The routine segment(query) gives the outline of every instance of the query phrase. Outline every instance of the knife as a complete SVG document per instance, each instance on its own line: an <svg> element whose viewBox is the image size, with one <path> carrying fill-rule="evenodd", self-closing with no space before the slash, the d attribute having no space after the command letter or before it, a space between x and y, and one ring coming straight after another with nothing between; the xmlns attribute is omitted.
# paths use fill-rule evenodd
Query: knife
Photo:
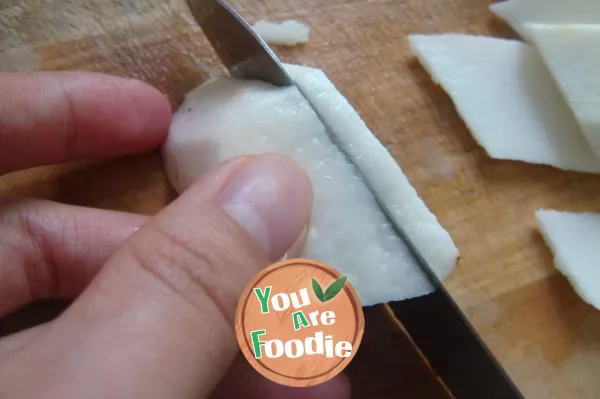
<svg viewBox="0 0 600 399"><path fill-rule="evenodd" d="M456 399L523 399L522 395L486 346L445 288L443 284L383 203L374 195L376 200L398 235L407 245L418 265L432 284L434 291L430 294L407 300L387 304L409 336L429 362L431 367ZM218 56L232 77L247 80L261 80L277 86L296 86L324 125L332 141L339 145L336 135L332 134L327 122L289 75L275 54L234 9L222 0L186 0L191 12ZM362 179L373 194L368 181ZM342 147L338 145L343 154Z"/></svg>

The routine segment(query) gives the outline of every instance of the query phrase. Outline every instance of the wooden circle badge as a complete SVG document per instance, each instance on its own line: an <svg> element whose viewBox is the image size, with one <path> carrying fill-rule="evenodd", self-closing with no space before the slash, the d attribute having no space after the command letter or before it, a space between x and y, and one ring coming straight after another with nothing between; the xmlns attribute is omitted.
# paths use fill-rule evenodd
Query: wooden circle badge
<svg viewBox="0 0 600 399"><path fill-rule="evenodd" d="M237 340L246 359L263 376L280 384L296 387L306 387L323 383L340 373L350 362L358 349L364 332L364 317L359 299L348 280L334 269L318 262L306 259L289 259L273 264L259 273L247 286L239 301L235 319Z"/></svg>

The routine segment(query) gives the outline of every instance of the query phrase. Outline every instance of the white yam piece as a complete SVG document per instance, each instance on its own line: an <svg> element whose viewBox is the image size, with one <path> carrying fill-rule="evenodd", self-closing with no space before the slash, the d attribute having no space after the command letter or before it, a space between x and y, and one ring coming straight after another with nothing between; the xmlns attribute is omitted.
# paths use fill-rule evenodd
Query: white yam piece
<svg viewBox="0 0 600 399"><path fill-rule="evenodd" d="M524 26L527 23L562 24L593 24L600 23L600 1L596 0L509 0L495 3L489 6L492 12L512 26L515 31L521 35L524 39L528 39L529 35Z"/></svg>
<svg viewBox="0 0 600 399"><path fill-rule="evenodd" d="M259 36L269 44L277 45L294 46L298 44L308 42L310 33L310 26L294 20L288 20L281 22L272 22L261 20L255 23L252 27Z"/></svg>
<svg viewBox="0 0 600 399"><path fill-rule="evenodd" d="M537 48L575 115L584 135L597 157L600 157L600 25L554 25L526 24L525 28Z"/></svg>
<svg viewBox="0 0 600 399"><path fill-rule="evenodd" d="M314 204L306 246L302 255L328 264L345 274L356 289L364 306L419 296L432 292L432 287L413 259L407 247L395 233L355 168L330 139L322 123L296 87L278 88L263 82L238 80L222 77L208 82L189 93L180 109L176 112L163 150L168 178L179 192L187 188L197 177L217 163L240 155L274 153L290 156L307 171L314 189ZM427 208L392 157L374 136L353 108L319 69L287 65L287 69L306 95L313 101L348 153L378 194L383 202L442 279L449 274L457 260L458 252L450 236Z"/></svg>
<svg viewBox="0 0 600 399"><path fill-rule="evenodd" d="M600 161L596 158L586 142L572 113L535 49L519 41L458 34L412 35L409 39L413 51L431 76L451 97L458 112L470 130L473 136L492 158L527 162L537 164L544 164L567 170L596 173L600 173Z"/></svg>
<svg viewBox="0 0 600 399"><path fill-rule="evenodd" d="M556 268L568 279L580 297L585 301L600 310L600 213L581 213L563 212L552 210L538 210L536 214L536 220L540 231L553 254Z"/></svg>

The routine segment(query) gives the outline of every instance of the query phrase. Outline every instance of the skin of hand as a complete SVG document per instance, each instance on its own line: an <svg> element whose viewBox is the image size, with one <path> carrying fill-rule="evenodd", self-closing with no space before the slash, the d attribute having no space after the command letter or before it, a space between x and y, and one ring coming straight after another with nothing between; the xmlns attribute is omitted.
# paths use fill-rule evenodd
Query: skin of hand
<svg viewBox="0 0 600 399"><path fill-rule="evenodd" d="M70 307L52 322L0 339L0 397L23 398L318 398L349 399L350 385L344 374L313 388L298 389L281 386L266 380L253 370L239 353L232 323L238 297L249 280L262 268L302 246L312 202L312 190L306 174L287 158L271 155L232 159L204 175L188 190L154 217L67 205L44 200L0 198L0 317L35 300L49 298L76 298ZM85 160L95 160L151 151L161 145L168 130L172 110L163 94L142 82L98 74L74 72L41 72L37 73L0 73L0 175L35 166Z"/></svg>

